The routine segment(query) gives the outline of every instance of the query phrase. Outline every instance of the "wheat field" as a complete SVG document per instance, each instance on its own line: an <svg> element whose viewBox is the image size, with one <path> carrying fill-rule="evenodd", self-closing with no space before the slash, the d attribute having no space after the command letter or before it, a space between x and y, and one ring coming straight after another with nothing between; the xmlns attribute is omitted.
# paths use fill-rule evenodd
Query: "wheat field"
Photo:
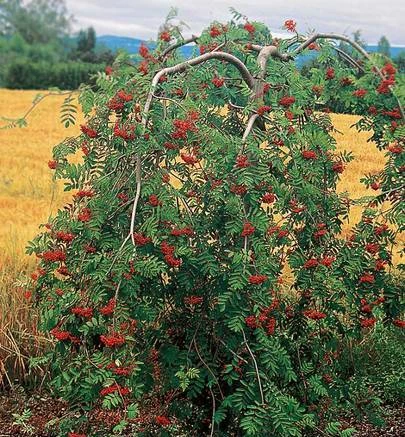
<svg viewBox="0 0 405 437"><path fill-rule="evenodd" d="M66 137L77 135L83 117L79 114L76 125L66 129L59 120L59 112L64 96L50 96L43 100L28 117L28 126L23 128L6 129L0 130L0 380L9 379L25 374L26 358L37 350L47 340L38 335L36 327L35 312L30 309L30 304L24 297L24 291L19 285L19 278L33 269L35 261L24 253L26 244L38 231L38 224L47 222L49 216L70 199L70 194L63 192L62 183L52 182L52 171L46 166L52 155L52 147ZM339 191L348 191L353 198L374 194L373 190L368 190L358 181L363 174L377 172L384 164L384 154L378 150L373 143L366 143L370 133L358 133L351 125L357 121L358 117L350 115L339 115L331 114L332 120L338 132L334 133L338 146L338 150L352 151L356 159L347 166L338 187ZM22 116L30 106L38 91L14 91L2 89L0 93L0 116L13 118ZM351 224L344 225L346 230L359 219L360 210L353 209L351 216Z"/></svg>

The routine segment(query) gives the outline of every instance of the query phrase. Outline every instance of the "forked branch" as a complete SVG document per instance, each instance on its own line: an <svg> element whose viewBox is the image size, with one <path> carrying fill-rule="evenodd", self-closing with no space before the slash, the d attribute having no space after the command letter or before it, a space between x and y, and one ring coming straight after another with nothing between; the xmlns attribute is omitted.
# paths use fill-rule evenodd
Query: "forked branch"
<svg viewBox="0 0 405 437"><path fill-rule="evenodd" d="M211 52L183 62L171 67L164 68L154 75L150 89L144 108L142 118L143 133L145 133L148 120L149 113L154 97L156 97L154 92L162 76L183 72L188 68L205 62L212 59L216 59L228 62L235 66L240 72L244 81L252 91L255 85L255 80L248 70L245 64L235 56L224 52L217 51L215 52ZM130 235L132 243L135 247L134 235L136 214L141 192L142 176L141 159L138 153L135 158L136 162L136 182L137 186L136 193L132 209L130 228ZM176 47L172 46L173 50L181 45L181 44Z"/></svg>
<svg viewBox="0 0 405 437"><path fill-rule="evenodd" d="M171 67L164 68L155 74L151 84L151 88L144 107L142 123L146 127L148 115L153 98L154 91L158 84L161 77L167 75L180 73L193 66L198 65L212 59L215 59L228 62L236 67L239 71L244 81L245 81L249 88L253 90L255 84L255 80L243 62L235 56L225 52L216 51L218 52L210 52L189 60L183 62Z"/></svg>

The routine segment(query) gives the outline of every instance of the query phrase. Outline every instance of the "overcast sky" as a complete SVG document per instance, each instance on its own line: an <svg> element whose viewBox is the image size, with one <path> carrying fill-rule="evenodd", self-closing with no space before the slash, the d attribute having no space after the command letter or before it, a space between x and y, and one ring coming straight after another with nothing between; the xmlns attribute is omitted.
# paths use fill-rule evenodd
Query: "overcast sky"
<svg viewBox="0 0 405 437"><path fill-rule="evenodd" d="M249 0L115 0L66 0L67 6L76 19L75 29L91 26L95 28L98 35L114 35L134 37L144 39L155 38L159 26L164 20L171 6L177 7L179 11L179 18L187 23L192 28L188 33L198 33L213 20L226 21L231 18L229 7L232 6L250 19L265 22L273 32L280 31L285 20L291 18L298 22L298 31L305 32L312 28L318 31L350 34L357 29L361 29L363 37L370 44L376 43L382 35L386 35L392 45L405 45L404 21L405 17L405 0Z"/></svg>

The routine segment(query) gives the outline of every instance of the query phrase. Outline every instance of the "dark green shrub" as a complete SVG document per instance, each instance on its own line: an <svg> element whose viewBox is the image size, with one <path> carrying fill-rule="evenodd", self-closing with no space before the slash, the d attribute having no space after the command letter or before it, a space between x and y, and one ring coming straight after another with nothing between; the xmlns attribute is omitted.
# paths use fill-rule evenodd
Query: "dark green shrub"
<svg viewBox="0 0 405 437"><path fill-rule="evenodd" d="M61 89L70 90L77 89L83 83L90 83L90 76L104 69L106 65L77 62L72 61L66 62L51 63L42 61L40 62L30 62L25 59L17 59L10 64L5 75L5 87L15 89L46 89L52 87L57 87Z"/></svg>

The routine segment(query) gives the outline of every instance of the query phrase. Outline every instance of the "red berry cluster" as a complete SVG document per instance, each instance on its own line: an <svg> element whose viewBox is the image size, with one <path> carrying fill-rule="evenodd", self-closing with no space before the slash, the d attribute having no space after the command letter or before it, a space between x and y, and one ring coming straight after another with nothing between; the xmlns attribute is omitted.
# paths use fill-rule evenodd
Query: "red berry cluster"
<svg viewBox="0 0 405 437"><path fill-rule="evenodd" d="M121 334L115 332L108 335L101 335L100 338L101 342L107 347L111 348L116 346L120 346L124 344L125 342L125 337Z"/></svg>
<svg viewBox="0 0 405 437"><path fill-rule="evenodd" d="M193 229L187 226L187 227L180 228L176 228L171 231L171 235L176 237L183 236L188 236L190 237L194 235L194 233Z"/></svg>
<svg viewBox="0 0 405 437"><path fill-rule="evenodd" d="M250 166L251 165L250 163L247 155L238 155L236 159L236 167L239 168L246 168Z"/></svg>
<svg viewBox="0 0 405 437"><path fill-rule="evenodd" d="M271 313L278 308L280 303L278 299L275 299L269 307L263 309L260 313L258 317L251 315L245 318L245 322L247 326L251 329L255 329L259 327L265 328L268 335L273 335L275 331L276 321L275 317L271 316Z"/></svg>
<svg viewBox="0 0 405 437"><path fill-rule="evenodd" d="M272 226L267 230L267 234L270 235L277 234L277 238L280 239L287 236L289 233L289 231L278 226Z"/></svg>
<svg viewBox="0 0 405 437"><path fill-rule="evenodd" d="M284 22L284 28L291 32L296 32L296 22L294 20L290 19L289 19Z"/></svg>
<svg viewBox="0 0 405 437"><path fill-rule="evenodd" d="M71 309L71 313L78 316L86 318L91 318L93 315L93 309L90 307L75 307Z"/></svg>
<svg viewBox="0 0 405 437"><path fill-rule="evenodd" d="M107 104L108 108L116 112L119 112L123 110L125 106L125 103L129 102L133 99L133 95L125 92L124 90L119 90L115 96L111 98Z"/></svg>
<svg viewBox="0 0 405 437"><path fill-rule="evenodd" d="M223 78L214 77L211 82L212 82L213 85L218 88L222 87L224 85L225 81Z"/></svg>
<svg viewBox="0 0 405 437"><path fill-rule="evenodd" d="M373 255L374 255L379 252L380 249L380 245L377 243L367 243L365 247L365 250L369 253Z"/></svg>
<svg viewBox="0 0 405 437"><path fill-rule="evenodd" d="M386 63L384 67L381 70L381 72L385 77L381 82L377 88L377 92L381 94L388 94L390 91L390 87L394 85L395 84L395 80L396 68L390 63Z"/></svg>
<svg viewBox="0 0 405 437"><path fill-rule="evenodd" d="M197 132L197 128L194 121L198 118L198 113L193 112L193 113L189 115L186 119L176 119L172 122L175 129L171 134L172 138L177 139L187 139L187 132Z"/></svg>
<svg viewBox="0 0 405 437"><path fill-rule="evenodd" d="M337 259L333 256L324 256L324 257L320 259L319 263L324 266L328 267L332 266L330 265Z"/></svg>
<svg viewBox="0 0 405 437"><path fill-rule="evenodd" d="M69 332L69 331L64 330L60 330L57 326L50 331L50 332L56 339L60 341L64 341L68 340L75 344L80 343L80 340Z"/></svg>
<svg viewBox="0 0 405 437"><path fill-rule="evenodd" d="M66 254L64 251L60 250L51 250L42 253L41 256L42 259L47 262L51 262L66 261Z"/></svg>
<svg viewBox="0 0 405 437"><path fill-rule="evenodd" d="M122 125L117 121L115 124L113 132L115 137L121 138L125 140L125 141L132 140L135 138L135 127L133 124L129 125Z"/></svg>
<svg viewBox="0 0 405 437"><path fill-rule="evenodd" d="M160 40L167 42L170 42L171 38L171 36L169 32L167 31L163 31L160 35Z"/></svg>
<svg viewBox="0 0 405 437"><path fill-rule="evenodd" d="M246 237L252 235L255 231L255 227L249 222L245 222L243 226L243 231L242 229L241 235L242 237Z"/></svg>
<svg viewBox="0 0 405 437"><path fill-rule="evenodd" d="M66 243L68 243L72 242L75 237L75 235L71 233L62 231L58 231L56 234L56 238Z"/></svg>
<svg viewBox="0 0 405 437"><path fill-rule="evenodd" d="M133 367L129 366L125 367L119 366L114 362L110 362L106 367L106 369L110 370L115 374L119 376L127 376L131 375L132 371L133 371Z"/></svg>
<svg viewBox="0 0 405 437"><path fill-rule="evenodd" d="M105 306L101 307L99 311L101 314L106 316L109 315L113 314L116 306L116 300L115 298L111 298Z"/></svg>
<svg viewBox="0 0 405 437"><path fill-rule="evenodd" d="M375 325L376 321L377 320L373 317L369 318L365 318L360 320L360 323L361 327L365 328L369 328Z"/></svg>
<svg viewBox="0 0 405 437"><path fill-rule="evenodd" d="M92 214L91 210L88 208L84 208L78 215L78 220L84 223L88 222L91 220Z"/></svg>
<svg viewBox="0 0 405 437"><path fill-rule="evenodd" d="M295 101L296 100L294 96L283 96L283 97L279 99L279 103L281 106L288 107L292 105Z"/></svg>
<svg viewBox="0 0 405 437"><path fill-rule="evenodd" d="M230 186L230 191L235 194L239 195L243 195L246 194L247 190L246 186L242 184L238 185L239 184L234 184Z"/></svg>
<svg viewBox="0 0 405 437"><path fill-rule="evenodd" d="M151 242L151 238L145 236L141 233L134 233L133 236L135 243L138 246L143 246Z"/></svg>
<svg viewBox="0 0 405 437"><path fill-rule="evenodd" d="M326 314L322 312L318 311L314 309L310 309L308 310L304 310L303 312L304 316L310 319L315 320L320 320L326 317Z"/></svg>
<svg viewBox="0 0 405 437"><path fill-rule="evenodd" d="M95 138L99 135L98 134L96 130L89 127L85 125L81 125L81 130L84 134L90 138Z"/></svg>
<svg viewBox="0 0 405 437"><path fill-rule="evenodd" d="M318 44L314 42L313 42L309 44L308 47L309 50L318 50L316 51L320 50L320 48Z"/></svg>
<svg viewBox="0 0 405 437"><path fill-rule="evenodd" d="M130 393L130 389L126 387L123 387L116 383L108 387L106 387L100 390L100 396L104 396L103 397L109 394L117 392L122 396L128 395Z"/></svg>
<svg viewBox="0 0 405 437"><path fill-rule="evenodd" d="M171 245L170 245L165 241L164 240L161 244L161 251L167 264L172 267L180 267L182 260L178 258L175 258L174 255L175 247Z"/></svg>
<svg viewBox="0 0 405 437"><path fill-rule="evenodd" d="M268 276L259 274L257 275L251 275L248 280L250 284L256 285L260 285L265 282L268 278Z"/></svg>
<svg viewBox="0 0 405 437"><path fill-rule="evenodd" d="M348 77L344 77L340 79L340 82L342 86L348 86L352 84L353 82L354 81L350 78Z"/></svg>
<svg viewBox="0 0 405 437"><path fill-rule="evenodd" d="M255 33L255 29L256 30L254 25L248 22L246 24L245 22L244 28L251 36Z"/></svg>
<svg viewBox="0 0 405 437"><path fill-rule="evenodd" d="M330 68L327 68L326 73L326 77L325 75L326 80L330 80L334 79L335 75L335 71L332 67L328 67Z"/></svg>
<svg viewBox="0 0 405 437"><path fill-rule="evenodd" d="M315 268L319 263L317 259L315 258L311 258L304 263L303 268L306 269Z"/></svg>
<svg viewBox="0 0 405 437"><path fill-rule="evenodd" d="M199 296L191 295L193 296L188 296L184 298L184 302L187 306L188 305L194 306L202 303L203 301L203 297Z"/></svg>
<svg viewBox="0 0 405 437"><path fill-rule="evenodd" d="M375 278L373 274L369 273L364 273L359 279L359 281L360 283L371 284L375 282Z"/></svg>
<svg viewBox="0 0 405 437"><path fill-rule="evenodd" d="M345 167L344 166L343 162L339 161L338 161L332 164L332 170L336 173L343 173Z"/></svg>
<svg viewBox="0 0 405 437"><path fill-rule="evenodd" d="M55 160L52 160L48 161L48 167L51 169L56 169L58 165L57 161Z"/></svg>
<svg viewBox="0 0 405 437"><path fill-rule="evenodd" d="M270 204L274 202L275 200L275 195L273 193L267 192L262 196L261 200L263 203Z"/></svg>
<svg viewBox="0 0 405 437"><path fill-rule="evenodd" d="M218 47L218 44L215 42L214 42L207 45L200 45L199 48L200 54L202 54L213 51L214 50Z"/></svg>
<svg viewBox="0 0 405 437"><path fill-rule="evenodd" d="M85 252L88 253L95 253L97 249L94 246L87 244L85 246L84 244L84 248L83 246Z"/></svg>
<svg viewBox="0 0 405 437"><path fill-rule="evenodd" d="M85 198L90 198L95 196L95 192L91 190L79 190L75 195L74 197L78 199Z"/></svg>
<svg viewBox="0 0 405 437"><path fill-rule="evenodd" d="M377 236L379 236L383 234L388 230L388 226L385 224L384 224L377 226L374 230L374 234Z"/></svg>
<svg viewBox="0 0 405 437"><path fill-rule="evenodd" d="M317 224L317 231L314 232L314 238L319 238L326 235L328 232L328 230L326 228L326 224L324 223L321 223Z"/></svg>
<svg viewBox="0 0 405 437"><path fill-rule="evenodd" d="M148 203L153 207L161 206L162 204L162 202L161 202L156 194L153 194L149 196L149 198Z"/></svg>
<svg viewBox="0 0 405 437"><path fill-rule="evenodd" d="M171 423L170 419L165 416L157 416L155 417L155 421L158 425L165 426L169 426Z"/></svg>
<svg viewBox="0 0 405 437"><path fill-rule="evenodd" d="M317 155L316 152L309 150L305 150L301 152L302 157L307 160L315 160L317 159Z"/></svg>
<svg viewBox="0 0 405 437"><path fill-rule="evenodd" d="M403 329L404 327L405 329L405 320L395 319L393 322L394 325L398 327Z"/></svg>
<svg viewBox="0 0 405 437"><path fill-rule="evenodd" d="M312 91L318 96L320 96L322 94L323 90L323 86L319 85L315 85L312 87Z"/></svg>
<svg viewBox="0 0 405 437"><path fill-rule="evenodd" d="M212 26L210 29L210 35L213 39L214 38L221 35L222 33L220 29L216 26Z"/></svg>
<svg viewBox="0 0 405 437"><path fill-rule="evenodd" d="M402 146L401 146L398 144L393 144L395 145L390 145L388 148L389 151L394 154L401 154L403 150Z"/></svg>
<svg viewBox="0 0 405 437"><path fill-rule="evenodd" d="M360 98L362 98L367 94L367 90L361 88L361 89L356 90L353 92L353 96Z"/></svg>
<svg viewBox="0 0 405 437"><path fill-rule="evenodd" d="M180 155L185 164L192 166L196 166L194 165L199 162L198 158L193 155L184 153L181 153Z"/></svg>
<svg viewBox="0 0 405 437"><path fill-rule="evenodd" d="M127 194L123 192L121 192L117 194L117 198L120 200L120 204L126 204L124 203L128 202L129 198Z"/></svg>
<svg viewBox="0 0 405 437"><path fill-rule="evenodd" d="M270 107L272 106L262 105L264 106L260 106L257 110L257 113L261 116L268 112L270 112L272 108Z"/></svg>

